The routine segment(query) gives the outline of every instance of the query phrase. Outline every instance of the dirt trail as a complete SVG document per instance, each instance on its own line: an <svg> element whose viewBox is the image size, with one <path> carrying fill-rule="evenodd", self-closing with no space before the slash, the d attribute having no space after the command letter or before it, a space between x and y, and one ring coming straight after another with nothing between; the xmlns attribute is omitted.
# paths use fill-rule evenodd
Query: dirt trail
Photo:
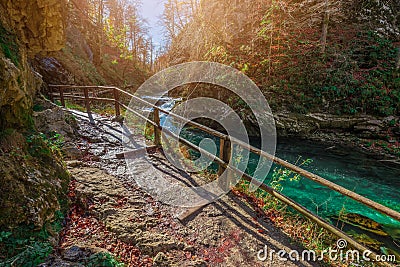
<svg viewBox="0 0 400 267"><path fill-rule="evenodd" d="M105 250L115 254L131 266L318 266L305 262L278 261L277 257L263 262L257 259L257 252L267 246L271 250L302 250L268 220L255 211L245 200L230 194L204 208L184 224L174 217L184 210L159 203L138 187L133 178L125 174L125 161L116 158L115 154L122 151L120 140L122 130L119 124L104 117L95 117L96 124L91 126L84 113L77 112L79 140L75 143L81 152L81 159L68 161L68 167L74 179L70 187L70 197L74 204L71 209L66 225L61 235L59 253L45 266L76 266L76 262L80 262L80 256ZM197 176L190 176L170 165L160 152L151 157L153 164L172 179L180 179L190 181L201 179Z"/></svg>

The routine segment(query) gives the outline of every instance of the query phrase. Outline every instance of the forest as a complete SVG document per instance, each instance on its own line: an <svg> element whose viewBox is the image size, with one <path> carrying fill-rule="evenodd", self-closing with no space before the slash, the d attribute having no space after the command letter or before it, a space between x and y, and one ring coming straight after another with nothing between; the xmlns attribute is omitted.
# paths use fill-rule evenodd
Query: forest
<svg viewBox="0 0 400 267"><path fill-rule="evenodd" d="M241 70L255 80L267 95L282 95L285 100L298 102L296 106L285 107L296 112L305 112L315 109L346 114L365 113L385 116L398 114L399 97L395 88L399 88L397 72L400 62L398 56L398 4L394 1L369 2L357 1L237 1L230 2L222 1L167 1L160 23L165 25L166 48L154 48L151 38L147 36L146 23L137 10L140 3L130 3L126 1L80 1L76 6L86 21L105 31L93 38L103 45L102 39L110 47L117 48L121 59L140 61L152 68L155 61L162 65L165 61L173 64L196 60L204 60L220 62ZM106 52L107 48L100 45L94 50L94 62ZM276 97L269 96L273 106ZM276 103L277 109L286 103Z"/></svg>

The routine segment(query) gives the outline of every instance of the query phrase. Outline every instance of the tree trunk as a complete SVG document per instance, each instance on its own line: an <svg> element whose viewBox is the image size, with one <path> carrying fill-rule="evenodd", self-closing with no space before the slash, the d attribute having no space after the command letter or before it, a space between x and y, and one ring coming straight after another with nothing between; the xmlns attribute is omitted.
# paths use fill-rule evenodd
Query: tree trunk
<svg viewBox="0 0 400 267"><path fill-rule="evenodd" d="M328 30L329 20L329 9L328 11L329 0L326 0L325 3L325 10L323 18L322 29L321 40L321 52L324 53L325 53L326 47Z"/></svg>

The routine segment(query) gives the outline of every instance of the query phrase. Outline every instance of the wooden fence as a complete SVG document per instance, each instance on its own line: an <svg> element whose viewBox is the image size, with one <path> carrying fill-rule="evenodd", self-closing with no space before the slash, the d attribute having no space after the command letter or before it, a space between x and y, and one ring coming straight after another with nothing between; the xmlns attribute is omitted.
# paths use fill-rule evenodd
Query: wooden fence
<svg viewBox="0 0 400 267"><path fill-rule="evenodd" d="M240 175L245 180L249 182L253 182L253 177L230 165L229 161L233 144L235 144L294 172L299 174L305 178L311 180L369 207L400 222L400 213L321 177L285 161L237 139L195 122L165 110L117 87L99 86L81 86L59 85L50 85L50 97L52 101L59 99L61 103L65 108L65 99L84 101L87 112L91 113L91 102L96 101L109 103L113 103L115 107L115 115L120 116L121 107L151 124L154 128L154 142L156 146L161 146L161 130L162 132L175 138L185 145L197 151L214 160L219 166L219 173L222 173L226 169ZM175 134L160 125L160 112L168 115L172 117L220 139L220 151L219 158ZM259 188L265 191L313 221L323 228L339 237L344 239L352 246L360 251L364 251L368 249L339 229L293 200L285 196L266 184L260 183ZM154 110L153 121L132 109L121 101L121 96L132 98L143 103ZM179 218L184 220L198 209L190 209ZM83 90L83 95L73 95L70 90ZM112 94L114 98L102 98L98 96L107 93ZM376 256L373 252L370 256L374 257ZM379 264L386 265L384 262Z"/></svg>

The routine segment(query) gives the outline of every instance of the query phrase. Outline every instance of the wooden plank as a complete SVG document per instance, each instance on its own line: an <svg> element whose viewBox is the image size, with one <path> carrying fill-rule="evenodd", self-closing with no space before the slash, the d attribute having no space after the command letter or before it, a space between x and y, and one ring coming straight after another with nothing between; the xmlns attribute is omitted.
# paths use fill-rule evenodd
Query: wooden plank
<svg viewBox="0 0 400 267"><path fill-rule="evenodd" d="M225 144L225 139L221 138L220 139L220 151L219 155L221 160L224 160L224 156ZM219 165L218 174L219 176L223 174L222 173L226 170L225 169L222 165Z"/></svg>
<svg viewBox="0 0 400 267"><path fill-rule="evenodd" d="M159 111L158 109L154 109L153 116L154 114L153 120L156 125L154 125L154 144L159 147L161 146L161 138L160 121Z"/></svg>
<svg viewBox="0 0 400 267"><path fill-rule="evenodd" d="M71 99L81 101L86 101L86 98L83 96L78 96L74 95L64 94L64 99ZM90 97L87 98L90 100L92 100L104 102L113 102L114 104L115 100L114 99L106 98ZM57 95L58 97L58 94Z"/></svg>
<svg viewBox="0 0 400 267"><path fill-rule="evenodd" d="M117 159L132 158L134 158L141 154L145 153L145 152L149 154L153 154L157 152L157 146L153 145L155 146L150 146L142 148L136 149L137 150L128 151L123 153L119 153L115 155Z"/></svg>
<svg viewBox="0 0 400 267"><path fill-rule="evenodd" d="M114 97L115 109L115 113L116 117L120 116L120 112L119 97L119 91L115 89L113 91Z"/></svg>
<svg viewBox="0 0 400 267"><path fill-rule="evenodd" d="M96 92L96 95L100 95L110 93L114 91L115 90L108 89L107 90L99 91L101 92Z"/></svg>
<svg viewBox="0 0 400 267"><path fill-rule="evenodd" d="M222 138L220 138L220 155L219 155L221 160L226 163L229 163L231 156L231 144L230 140L226 140ZM226 169L224 166L220 165L219 166L218 175L222 175Z"/></svg>
<svg viewBox="0 0 400 267"><path fill-rule="evenodd" d="M201 212L202 209L208 205L207 203L207 205L203 205L196 207L188 208L183 212L177 216L176 217L179 221L183 222L187 221L191 217L195 215L200 212Z"/></svg>

